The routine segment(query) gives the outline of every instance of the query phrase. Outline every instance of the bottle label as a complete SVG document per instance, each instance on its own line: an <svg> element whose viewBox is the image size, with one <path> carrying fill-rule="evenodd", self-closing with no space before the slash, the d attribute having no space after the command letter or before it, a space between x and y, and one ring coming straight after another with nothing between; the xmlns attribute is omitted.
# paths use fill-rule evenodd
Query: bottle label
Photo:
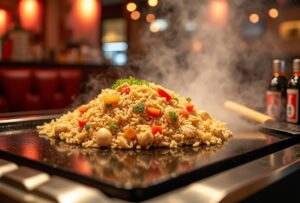
<svg viewBox="0 0 300 203"><path fill-rule="evenodd" d="M282 102L281 101L281 92L277 91L267 91L266 96L266 106L267 114L272 117L278 120L280 119L281 111Z"/></svg>
<svg viewBox="0 0 300 203"><path fill-rule="evenodd" d="M293 123L298 123L299 117L298 113L299 107L299 90L297 89L287 89L287 121Z"/></svg>

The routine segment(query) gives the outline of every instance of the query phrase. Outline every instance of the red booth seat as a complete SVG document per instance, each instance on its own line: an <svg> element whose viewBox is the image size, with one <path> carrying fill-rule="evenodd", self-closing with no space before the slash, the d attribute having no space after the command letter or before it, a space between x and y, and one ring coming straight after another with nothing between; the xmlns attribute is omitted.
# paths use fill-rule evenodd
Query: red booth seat
<svg viewBox="0 0 300 203"><path fill-rule="evenodd" d="M4 90L6 96L8 100L9 104L12 108L13 109L17 111L25 109L24 108L24 102L26 98L26 94L29 93L30 89L32 74L31 70L29 69L16 69L14 70L3 70L2 73L3 82Z"/></svg>
<svg viewBox="0 0 300 203"><path fill-rule="evenodd" d="M57 94L59 83L59 74L57 70L53 69L43 69L39 70L34 70L34 86L35 86L40 97L42 102L42 106L45 110L46 109L52 108L56 106L55 101L56 103L55 94ZM66 103L63 97L60 102L64 103L65 104L61 105L63 107Z"/></svg>
<svg viewBox="0 0 300 203"><path fill-rule="evenodd" d="M82 73L80 69L63 69L65 70L60 70L59 73L60 78L62 87L62 92L66 99L67 104L70 104L76 97L79 93L82 79Z"/></svg>
<svg viewBox="0 0 300 203"><path fill-rule="evenodd" d="M11 68L9 69L0 69L0 112L34 110L63 108L70 104L80 92L82 78L82 71L79 69L59 69L55 68L41 69Z"/></svg>
<svg viewBox="0 0 300 203"><path fill-rule="evenodd" d="M0 113L7 112L9 112L10 109L9 108L8 102L6 98L4 96L0 96Z"/></svg>
<svg viewBox="0 0 300 203"><path fill-rule="evenodd" d="M42 104L41 99L37 94L27 93L26 96L24 104L24 106L23 110L26 111L40 110L43 109L43 105Z"/></svg>

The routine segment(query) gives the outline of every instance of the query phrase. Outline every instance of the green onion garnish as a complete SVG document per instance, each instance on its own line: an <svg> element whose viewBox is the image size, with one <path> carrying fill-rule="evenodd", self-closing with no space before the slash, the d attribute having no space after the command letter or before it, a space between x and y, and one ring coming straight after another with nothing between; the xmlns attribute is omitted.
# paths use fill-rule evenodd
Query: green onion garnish
<svg viewBox="0 0 300 203"><path fill-rule="evenodd" d="M149 82L144 80L139 80L131 76L129 78L119 79L112 85L112 89L116 89L119 86L125 83L128 83L130 85L149 85Z"/></svg>
<svg viewBox="0 0 300 203"><path fill-rule="evenodd" d="M145 106L143 104L139 104L135 106L134 109L135 112L140 113L144 112Z"/></svg>
<svg viewBox="0 0 300 203"><path fill-rule="evenodd" d="M85 127L86 131L89 131L91 127L90 124L86 124Z"/></svg>
<svg viewBox="0 0 300 203"><path fill-rule="evenodd" d="M112 104L105 104L105 107L108 108L112 108Z"/></svg>
<svg viewBox="0 0 300 203"><path fill-rule="evenodd" d="M119 126L114 123L113 123L109 125L109 129L112 131L117 130L118 127Z"/></svg>
<svg viewBox="0 0 300 203"><path fill-rule="evenodd" d="M177 121L177 117L176 113L171 111L170 113L169 111L169 115L172 122L176 122Z"/></svg>

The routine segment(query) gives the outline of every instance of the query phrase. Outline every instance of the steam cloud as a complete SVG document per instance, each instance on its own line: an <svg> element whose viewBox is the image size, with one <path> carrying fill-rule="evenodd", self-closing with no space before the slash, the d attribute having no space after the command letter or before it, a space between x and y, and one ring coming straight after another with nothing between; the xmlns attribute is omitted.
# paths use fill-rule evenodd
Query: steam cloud
<svg viewBox="0 0 300 203"><path fill-rule="evenodd" d="M146 54L139 60L135 60L134 64L140 67L142 73L142 77L163 85L185 97L191 97L200 108L212 113L214 117L236 125L238 120L240 126L245 126L236 114L225 110L223 106L224 101L230 99L263 111L265 90L271 71L271 59L255 54L260 48L261 44L252 51L245 52L244 45L240 35L240 24L244 14L241 10L242 1L230 1L229 14L226 27L221 28L217 26L209 21L209 1L185 0L160 1L160 11L163 15L158 17L166 19L170 22L170 27L165 33L150 33L147 24L143 33L144 44L147 49ZM184 27L188 21L196 22L197 26L196 30L192 32L187 32ZM201 42L203 49L200 53L192 49L193 43ZM268 36L269 42L265 42L264 46L268 46L272 45L272 37Z"/></svg>
<svg viewBox="0 0 300 203"><path fill-rule="evenodd" d="M143 41L143 45L147 48L142 57L129 60L129 65L133 65L139 67L139 77L158 83L176 92L185 97L191 97L194 102L202 109L209 112L215 117L230 124L235 127L240 127L244 129L248 125L240 119L236 113L225 110L223 106L224 101L230 99L260 110L264 112L265 93L266 87L271 74L271 58L256 53L263 46L259 43L255 46L252 45L252 50L245 51L245 45L241 39L240 32L241 22L247 13L242 10L243 0L228 0L229 5L228 17L226 26L221 28L209 21L210 1L188 0L161 0L158 9L158 18L163 18L169 21L170 25L167 31L158 33L151 33L149 30L149 24L145 24L143 32L139 33ZM87 94L81 95L73 105L77 107L79 103L86 103L92 98L99 94L99 89L109 86L111 81L105 79L107 75L92 76L86 85L87 90ZM277 49L273 41L272 34L266 32L264 39L264 49ZM186 31L185 26L188 21L196 22L197 28L192 32ZM194 42L200 42L203 48L199 53L192 48Z"/></svg>

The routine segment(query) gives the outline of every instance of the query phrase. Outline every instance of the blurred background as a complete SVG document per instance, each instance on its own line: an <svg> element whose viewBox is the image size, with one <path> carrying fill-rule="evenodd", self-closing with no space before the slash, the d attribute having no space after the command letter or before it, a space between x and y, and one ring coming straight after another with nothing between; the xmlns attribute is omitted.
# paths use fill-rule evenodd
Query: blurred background
<svg viewBox="0 0 300 203"><path fill-rule="evenodd" d="M271 63L274 58L286 59L288 72L291 72L291 60L300 56L300 1L294 0L144 0L0 0L0 113L65 108L79 98L79 104L100 93L100 88L108 85L116 78L133 75L161 83L183 95L195 95L193 99L201 106L213 112L218 111L217 104L226 99L240 100L254 108L263 109L265 89L272 72Z"/></svg>

